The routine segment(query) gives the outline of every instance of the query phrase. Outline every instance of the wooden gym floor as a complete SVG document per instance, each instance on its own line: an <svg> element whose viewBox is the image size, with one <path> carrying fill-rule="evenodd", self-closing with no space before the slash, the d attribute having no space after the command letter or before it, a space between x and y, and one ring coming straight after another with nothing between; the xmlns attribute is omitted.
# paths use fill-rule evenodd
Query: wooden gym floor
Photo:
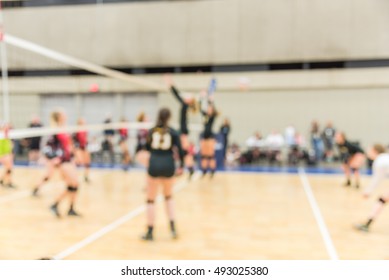
<svg viewBox="0 0 389 280"><path fill-rule="evenodd" d="M145 243L138 238L145 230L144 194L145 173L140 171L125 173L118 170L92 170L90 184L82 184L77 209L83 214L83 218L67 218L57 219L49 212L48 207L65 186L56 178L44 186L39 198L31 197L31 187L41 178L43 170L31 168L17 168L13 173L18 190L0 189L0 259L38 259L44 257L63 259L219 259L297 259L301 260L338 258L343 259L389 259L389 210L385 209L370 233L355 232L352 228L353 223L364 221L377 197L388 187L386 183L378 189L370 200L363 200L359 191L342 187L343 177L338 175L271 174L257 173L218 173L214 179L195 177L191 183L184 178L178 179L175 197L177 213L177 224L180 238L174 241L169 238L168 225L162 201L158 203L157 225L155 231L155 242ZM364 177L362 185L368 184L369 178ZM64 214L67 207L67 201L61 209Z"/></svg>

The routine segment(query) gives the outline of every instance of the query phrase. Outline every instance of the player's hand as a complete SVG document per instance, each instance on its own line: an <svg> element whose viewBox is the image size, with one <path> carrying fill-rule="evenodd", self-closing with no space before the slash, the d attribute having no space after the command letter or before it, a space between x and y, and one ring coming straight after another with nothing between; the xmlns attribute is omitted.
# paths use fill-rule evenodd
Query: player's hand
<svg viewBox="0 0 389 280"><path fill-rule="evenodd" d="M179 167L181 168L177 168L176 171L176 176L181 176L183 173L183 168Z"/></svg>

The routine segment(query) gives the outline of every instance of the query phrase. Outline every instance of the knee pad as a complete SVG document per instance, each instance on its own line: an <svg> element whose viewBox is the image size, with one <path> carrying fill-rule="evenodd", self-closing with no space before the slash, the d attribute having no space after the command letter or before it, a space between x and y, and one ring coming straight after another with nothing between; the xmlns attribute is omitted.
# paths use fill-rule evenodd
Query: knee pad
<svg viewBox="0 0 389 280"><path fill-rule="evenodd" d="M6 172L7 175L9 175L13 172L12 171L11 169L7 169Z"/></svg>
<svg viewBox="0 0 389 280"><path fill-rule="evenodd" d="M214 160L215 159L215 155L210 155L212 156L208 156L207 159L210 160Z"/></svg>
<svg viewBox="0 0 389 280"><path fill-rule="evenodd" d="M356 168L350 168L350 170L354 173L360 170Z"/></svg>
<svg viewBox="0 0 389 280"><path fill-rule="evenodd" d="M47 182L49 180L49 176L47 176L43 178L43 182Z"/></svg>
<svg viewBox="0 0 389 280"><path fill-rule="evenodd" d="M148 201L147 199L147 204L154 204L154 200L149 199Z"/></svg>
<svg viewBox="0 0 389 280"><path fill-rule="evenodd" d="M86 164L85 166L86 168L90 168L91 165L90 164Z"/></svg>
<svg viewBox="0 0 389 280"><path fill-rule="evenodd" d="M381 198L378 199L378 200L381 204L385 204L386 202L386 200L385 199L381 197Z"/></svg>
<svg viewBox="0 0 389 280"><path fill-rule="evenodd" d="M188 153L189 155L188 150L183 150L183 155L184 157L188 155Z"/></svg>
<svg viewBox="0 0 389 280"><path fill-rule="evenodd" d="M165 196L165 200L167 201L171 199L172 199L172 195L168 195L170 196Z"/></svg>
<svg viewBox="0 0 389 280"><path fill-rule="evenodd" d="M75 193L78 191L78 187L68 186L67 189L68 192Z"/></svg>

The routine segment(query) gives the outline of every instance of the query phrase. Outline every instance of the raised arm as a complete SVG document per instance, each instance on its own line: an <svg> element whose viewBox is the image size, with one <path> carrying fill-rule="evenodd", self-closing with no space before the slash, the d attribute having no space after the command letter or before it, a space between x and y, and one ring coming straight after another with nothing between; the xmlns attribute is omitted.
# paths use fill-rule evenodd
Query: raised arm
<svg viewBox="0 0 389 280"><path fill-rule="evenodd" d="M171 91L178 101L183 105L185 104L185 103L181 96L180 95L179 91L172 85L171 84L170 89Z"/></svg>
<svg viewBox="0 0 389 280"><path fill-rule="evenodd" d="M167 74L164 77L165 82L167 86L168 86L170 90L178 101L183 105L185 104L184 101L180 95L179 91L175 88L171 75Z"/></svg>

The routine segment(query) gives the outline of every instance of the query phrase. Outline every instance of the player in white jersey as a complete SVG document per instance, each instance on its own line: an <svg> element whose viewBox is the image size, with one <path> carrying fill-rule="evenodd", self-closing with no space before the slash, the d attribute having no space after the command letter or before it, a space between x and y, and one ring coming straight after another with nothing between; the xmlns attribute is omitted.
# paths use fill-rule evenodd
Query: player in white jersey
<svg viewBox="0 0 389 280"><path fill-rule="evenodd" d="M385 178L389 177L389 153L385 153L385 149L382 145L376 144L370 149L368 153L368 157L372 160L374 160L373 165L373 174L372 179L369 185L365 190L363 194L364 198L369 198L371 194ZM389 200L389 189L385 194L380 197L374 206L370 215L366 223L356 225L355 229L362 231L368 232L370 226L373 222L378 216L381 212L385 205Z"/></svg>

